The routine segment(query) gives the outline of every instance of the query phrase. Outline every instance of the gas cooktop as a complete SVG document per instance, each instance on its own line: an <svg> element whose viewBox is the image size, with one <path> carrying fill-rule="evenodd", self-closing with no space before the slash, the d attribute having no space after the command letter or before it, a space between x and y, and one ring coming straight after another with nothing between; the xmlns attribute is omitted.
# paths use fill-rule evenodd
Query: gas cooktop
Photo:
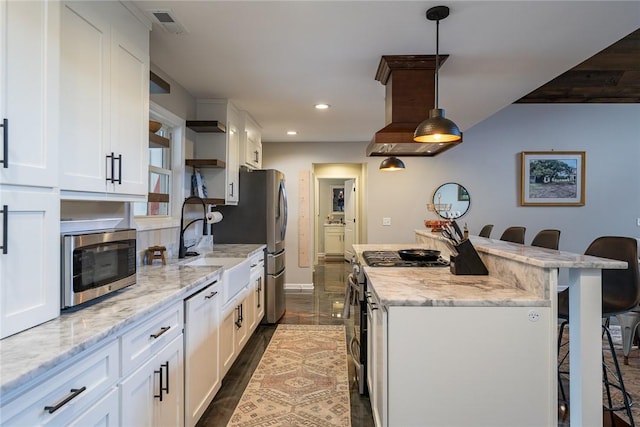
<svg viewBox="0 0 640 427"><path fill-rule="evenodd" d="M416 261L402 260L397 251L363 251L362 255L367 265L373 267L442 267L449 266L449 261L448 261L441 257L432 261Z"/></svg>

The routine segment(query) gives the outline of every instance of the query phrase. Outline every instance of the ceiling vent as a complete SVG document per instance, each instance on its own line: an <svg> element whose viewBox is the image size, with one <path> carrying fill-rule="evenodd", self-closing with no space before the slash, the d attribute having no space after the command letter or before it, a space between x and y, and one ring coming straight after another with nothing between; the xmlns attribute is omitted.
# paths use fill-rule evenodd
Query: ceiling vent
<svg viewBox="0 0 640 427"><path fill-rule="evenodd" d="M152 10L148 10L148 12L152 18L154 22L162 27L164 31L174 34L180 34L187 33L185 28L175 17L172 10L168 9L156 9Z"/></svg>
<svg viewBox="0 0 640 427"><path fill-rule="evenodd" d="M376 132L366 151L368 156L434 156L458 144L455 143L440 144L436 143L420 143L413 140L415 129L429 114L435 103L435 70L436 66L435 55L384 55L381 59L375 78L385 86L385 127ZM439 55L440 67L446 60L449 55Z"/></svg>

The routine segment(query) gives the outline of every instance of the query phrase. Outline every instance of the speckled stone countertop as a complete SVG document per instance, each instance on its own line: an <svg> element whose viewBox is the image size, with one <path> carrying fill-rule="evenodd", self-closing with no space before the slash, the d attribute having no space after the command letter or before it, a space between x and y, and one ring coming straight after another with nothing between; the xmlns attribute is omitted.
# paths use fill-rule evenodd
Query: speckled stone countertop
<svg viewBox="0 0 640 427"><path fill-rule="evenodd" d="M550 306L550 301L502 280L498 277L486 276L458 276L451 274L448 268L436 267L432 268L372 267L364 266L364 271L373 290L385 306L401 305L410 306ZM477 251L541 268L627 268L625 262L522 245L497 240L471 236L470 239ZM376 244L354 245L354 249L361 264L366 264L362 258L362 252L366 250L395 250L413 248L433 249L435 245L427 243L409 243L405 244ZM441 242L447 239L430 231L416 230L416 233ZM443 252L442 254L446 259L449 254Z"/></svg>
<svg viewBox="0 0 640 427"><path fill-rule="evenodd" d="M476 236L470 236L469 238L477 251L517 261L537 267L548 268L569 268L622 269L627 268L627 263L622 261L609 260L592 256L561 251L547 249ZM415 230L415 233L430 238L445 241L447 240L438 233L434 233L429 230Z"/></svg>
<svg viewBox="0 0 640 427"><path fill-rule="evenodd" d="M138 266L136 284L112 294L98 302L64 312L57 318L12 336L0 340L0 396L5 396L37 376L46 372L63 361L79 353L106 338L116 335L125 328L145 316L163 307L184 299L208 284L222 272L222 267L210 266L187 266L183 263L193 261L196 257L191 257L185 260L169 259L166 265ZM247 258L263 250L264 244L216 244L212 252L203 253L200 257Z"/></svg>
<svg viewBox="0 0 640 427"><path fill-rule="evenodd" d="M429 249L429 245L422 243L413 243L409 244L362 244L353 246L368 279L368 284L385 307L396 306L443 306L447 307L458 306L550 306L550 301L542 299L531 293L524 290L515 288L513 284L503 282L497 278L489 276L464 276L451 274L448 267L415 268L401 267L372 267L366 266L362 258L362 252L368 250L395 250L413 248L422 248Z"/></svg>

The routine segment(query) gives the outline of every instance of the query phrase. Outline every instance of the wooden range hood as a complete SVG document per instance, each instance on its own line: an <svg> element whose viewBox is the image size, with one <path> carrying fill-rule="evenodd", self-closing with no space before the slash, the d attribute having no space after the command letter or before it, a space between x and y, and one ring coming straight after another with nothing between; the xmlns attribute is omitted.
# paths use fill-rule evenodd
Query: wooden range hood
<svg viewBox="0 0 640 427"><path fill-rule="evenodd" d="M437 144L413 142L414 132L419 123L427 118L430 110L434 108L435 86L435 72L436 68L435 55L384 55L381 59L375 78L385 86L385 127L376 132L371 142L367 147L367 156L434 156L458 144L455 143ZM440 67L446 60L449 55L439 55Z"/></svg>

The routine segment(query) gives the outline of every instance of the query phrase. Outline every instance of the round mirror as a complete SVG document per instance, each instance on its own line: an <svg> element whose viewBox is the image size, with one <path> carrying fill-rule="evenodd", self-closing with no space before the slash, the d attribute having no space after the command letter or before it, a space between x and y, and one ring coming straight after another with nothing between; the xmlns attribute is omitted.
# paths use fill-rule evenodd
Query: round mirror
<svg viewBox="0 0 640 427"><path fill-rule="evenodd" d="M445 183L436 189L433 196L433 209L441 218L448 219L456 219L462 217L468 210L470 206L470 195L465 187L456 183Z"/></svg>

